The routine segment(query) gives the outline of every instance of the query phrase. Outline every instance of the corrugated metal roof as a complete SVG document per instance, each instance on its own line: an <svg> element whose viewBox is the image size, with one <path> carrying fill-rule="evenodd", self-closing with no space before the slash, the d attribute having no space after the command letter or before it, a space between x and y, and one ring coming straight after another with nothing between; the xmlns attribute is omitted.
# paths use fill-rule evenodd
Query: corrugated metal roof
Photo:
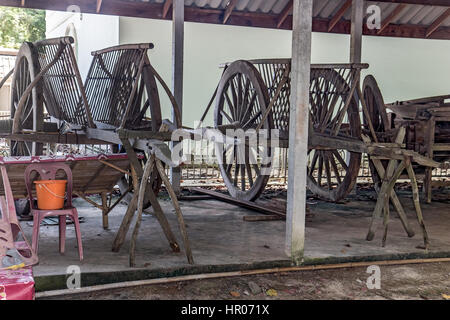
<svg viewBox="0 0 450 320"><path fill-rule="evenodd" d="M391 23L396 24L429 25L442 14L446 11L446 7L437 6L415 5L408 4L405 8ZM267 13L265 14L280 14L290 0L238 0L234 10L237 11ZM325 19L333 17L346 0L314 0L313 16L317 18L323 18ZM230 0L185 0L185 6L196 7L208 9L225 9ZM379 6L381 10L382 20L389 16L398 5L397 3L389 3L373 1L366 1L366 7L374 4ZM164 3L166 0L139 0L145 2ZM348 9L343 19L350 20L351 10ZM447 19L441 26L450 26L450 19Z"/></svg>

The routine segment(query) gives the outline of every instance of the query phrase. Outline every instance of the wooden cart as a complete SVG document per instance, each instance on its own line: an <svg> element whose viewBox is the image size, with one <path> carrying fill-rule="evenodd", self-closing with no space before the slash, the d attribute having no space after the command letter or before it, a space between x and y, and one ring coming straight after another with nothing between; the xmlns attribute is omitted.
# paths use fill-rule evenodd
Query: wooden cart
<svg viewBox="0 0 450 320"><path fill-rule="evenodd" d="M362 69L368 68L368 64L317 64L311 66L310 95L310 120L308 189L325 200L338 201L344 198L354 187L359 172L361 157L361 145L352 142L361 142L361 123L359 113L359 102L360 92L358 80ZM252 129L258 130L267 129L269 140L272 129L278 129L280 148L288 148L290 95L290 81L291 59L264 59L264 60L238 61L224 65L225 68L216 92L216 103L214 115L214 126L232 125L245 131ZM262 164L257 161L238 161L236 146L226 148L219 165L223 179L231 196L243 200L255 200L265 188L269 178L269 174L261 174L271 163ZM270 159L274 150L270 146L263 151ZM256 150L245 150L246 157L251 158Z"/></svg>
<svg viewBox="0 0 450 320"><path fill-rule="evenodd" d="M112 144L117 150L119 145L127 153L131 167L129 181L122 180L119 184L122 192L132 194L129 205L113 245L113 251L119 250L124 241L133 216L138 207L139 217L133 236L130 265L134 265L134 251L136 238L143 209L152 205L154 213L171 242L172 249L179 252L179 247L175 240L165 217L155 197L163 181L172 197L182 234L187 257L189 262L193 261L182 214L160 160L155 157L151 147L151 143L161 143L170 140L171 134L167 129L181 128L181 118L179 109L174 98L166 84L150 63L147 52L154 47L152 43L123 45L92 52L93 58L86 80L82 81L72 46L74 41L71 36L40 41L33 43L26 42L21 47L18 54L15 67L7 76L12 76L11 119L0 123L0 131L3 137L11 140L11 155L40 155L43 151L43 144L50 143L81 144ZM174 123L167 121L163 126L157 80L168 94L175 117ZM150 158L145 167L139 152Z"/></svg>
<svg viewBox="0 0 450 320"><path fill-rule="evenodd" d="M364 80L363 87L364 99L369 110L371 121L379 140L383 142L392 142L394 137L394 132L401 127L406 127L405 148L416 152L438 162L444 162L450 160L450 101L450 95L425 98L406 101L400 101L393 103L385 104L382 94L376 81L372 75L368 75ZM432 173L433 167L415 166L414 169L419 178L422 178L424 183L424 191L427 202L431 202ZM373 167L373 163L370 162L371 170L374 182L380 184L380 179ZM368 119L364 119L364 123L368 123Z"/></svg>

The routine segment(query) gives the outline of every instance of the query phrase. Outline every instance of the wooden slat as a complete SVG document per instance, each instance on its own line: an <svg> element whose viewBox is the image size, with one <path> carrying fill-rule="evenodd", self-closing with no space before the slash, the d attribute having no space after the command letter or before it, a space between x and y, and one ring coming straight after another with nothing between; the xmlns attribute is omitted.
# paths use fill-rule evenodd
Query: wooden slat
<svg viewBox="0 0 450 320"><path fill-rule="evenodd" d="M172 6L173 2L173 0L166 0L164 4L162 13L162 17L164 20L167 16Z"/></svg>
<svg viewBox="0 0 450 320"><path fill-rule="evenodd" d="M382 23L381 27L377 32L378 35L380 35L394 19L400 15L402 11L406 8L406 5L404 4L399 4L391 13Z"/></svg>
<svg viewBox="0 0 450 320"><path fill-rule="evenodd" d="M424 5L443 6L450 6L450 4L448 0L377 0L377 2L392 3L402 3L407 4Z"/></svg>
<svg viewBox="0 0 450 320"><path fill-rule="evenodd" d="M328 32L330 32L336 25L345 14L352 4L352 0L347 0L340 8L333 17L330 21L328 29Z"/></svg>
<svg viewBox="0 0 450 320"><path fill-rule="evenodd" d="M285 21L289 15L290 14L292 13L293 5L293 0L290 0L284 8L280 14L278 20L277 24L277 28L280 28L281 26Z"/></svg>
<svg viewBox="0 0 450 320"><path fill-rule="evenodd" d="M226 24L234 9L238 1L239 0L230 0L227 6L225 11L223 20L223 24Z"/></svg>
<svg viewBox="0 0 450 320"><path fill-rule="evenodd" d="M448 8L445 12L434 21L427 30L426 33L426 37L429 38L447 19L448 18L450 17L450 8Z"/></svg>
<svg viewBox="0 0 450 320"><path fill-rule="evenodd" d="M248 209L257 211L264 214L272 215L276 215L282 218L286 218L286 213L270 209L265 206L257 204L254 202L236 199L224 194L210 190L199 188L193 187L188 189L192 190L191 191L203 194L208 195L218 200L237 205Z"/></svg>

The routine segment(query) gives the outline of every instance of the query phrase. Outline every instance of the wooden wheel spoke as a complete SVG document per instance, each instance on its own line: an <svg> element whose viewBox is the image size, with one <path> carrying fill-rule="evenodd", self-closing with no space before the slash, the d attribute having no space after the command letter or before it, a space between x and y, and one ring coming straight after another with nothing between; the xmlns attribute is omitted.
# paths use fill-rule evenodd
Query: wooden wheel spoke
<svg viewBox="0 0 450 320"><path fill-rule="evenodd" d="M336 162L334 158L334 154L331 152L327 154L331 165L331 167L333 170L338 183L338 184L342 183L342 181L340 175L339 170L337 166Z"/></svg>
<svg viewBox="0 0 450 320"><path fill-rule="evenodd" d="M245 164L240 164L241 172L241 190L244 191L245 191L246 186L245 175L246 167L245 169Z"/></svg>
<svg viewBox="0 0 450 320"><path fill-rule="evenodd" d="M327 152L324 152L324 158L325 168L326 178L329 191L330 190L332 189L331 172L330 168L329 159Z"/></svg>
<svg viewBox="0 0 450 320"><path fill-rule="evenodd" d="M309 176L313 176L313 172L315 168L317 161L319 153L318 151L315 151L311 162L308 174Z"/></svg>
<svg viewBox="0 0 450 320"><path fill-rule="evenodd" d="M232 113L234 119L234 112L235 108L232 101L231 100L227 92L225 90L224 94L229 108Z"/></svg>
<svg viewBox="0 0 450 320"><path fill-rule="evenodd" d="M348 167L346 163L337 150L333 150L333 154L336 159L338 160L341 165L345 170L346 171L348 171Z"/></svg>
<svg viewBox="0 0 450 320"><path fill-rule="evenodd" d="M232 118L224 111L222 110L219 112L228 120L231 125L233 122Z"/></svg>
<svg viewBox="0 0 450 320"><path fill-rule="evenodd" d="M323 164L323 158L322 153L320 150L319 157L318 174L317 181L317 183L320 187L321 185L322 176Z"/></svg>
<svg viewBox="0 0 450 320"><path fill-rule="evenodd" d="M249 119L242 127L245 131L250 125L254 124L254 123L261 114L261 111L259 111Z"/></svg>
<svg viewBox="0 0 450 320"><path fill-rule="evenodd" d="M233 100L234 112L233 118L236 119L237 119L238 100L238 94L235 83L235 78L232 78L230 82L230 87L232 95Z"/></svg>
<svg viewBox="0 0 450 320"><path fill-rule="evenodd" d="M251 110L252 110L254 105L256 101L257 96L257 92L255 91L254 91L251 98L249 103L246 109L245 110L244 114L242 116L239 120L241 123L245 121L246 121L247 117L251 115Z"/></svg>
<svg viewBox="0 0 450 320"><path fill-rule="evenodd" d="M243 114L248 109L248 105L246 108L246 104L248 99L248 95L250 87L250 79L248 78L246 78L244 90L242 102L240 108L238 119L241 120L243 116Z"/></svg>

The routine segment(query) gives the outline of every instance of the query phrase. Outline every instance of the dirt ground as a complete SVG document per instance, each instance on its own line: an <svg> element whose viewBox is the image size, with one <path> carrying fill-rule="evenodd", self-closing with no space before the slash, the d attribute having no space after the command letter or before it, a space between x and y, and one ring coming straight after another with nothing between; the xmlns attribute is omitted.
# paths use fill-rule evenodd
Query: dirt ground
<svg viewBox="0 0 450 320"><path fill-rule="evenodd" d="M301 299L310 300L331 299L382 300L413 299L426 300L430 299L445 300L450 299L450 263L429 263L425 264L416 264L392 266L381 266L380 289L368 289L366 280L372 275L367 272L367 268L356 268L308 271L213 279L171 283L172 284L146 286L62 297L64 299L105 299L122 300L133 299L140 300L145 299L158 300L177 299L181 300L232 299L240 300L265 299Z"/></svg>

